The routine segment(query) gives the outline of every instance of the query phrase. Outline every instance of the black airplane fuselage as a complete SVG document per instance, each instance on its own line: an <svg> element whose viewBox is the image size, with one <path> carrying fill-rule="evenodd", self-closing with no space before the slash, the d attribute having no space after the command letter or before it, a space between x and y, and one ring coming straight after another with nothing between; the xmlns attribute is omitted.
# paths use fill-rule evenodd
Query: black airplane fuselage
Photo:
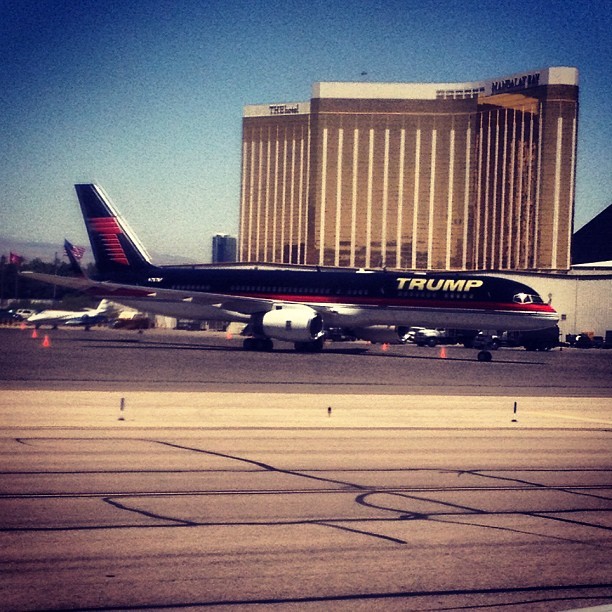
<svg viewBox="0 0 612 612"><path fill-rule="evenodd" d="M467 273L431 273L307 267L275 267L264 264L260 266L196 266L148 267L136 273L114 274L111 281L133 285L135 291L131 293L133 306L139 294L164 289L195 294L210 294L254 300L253 313L258 300L300 304L328 311L324 316L326 326L339 325L362 326L383 324L448 326L449 315L455 328L494 329L532 329L547 326L536 320L548 318L554 312L529 286L508 279ZM185 303L184 316L193 316L193 309ZM229 315L226 308L217 318ZM201 317L209 317L211 313L203 313Z"/></svg>

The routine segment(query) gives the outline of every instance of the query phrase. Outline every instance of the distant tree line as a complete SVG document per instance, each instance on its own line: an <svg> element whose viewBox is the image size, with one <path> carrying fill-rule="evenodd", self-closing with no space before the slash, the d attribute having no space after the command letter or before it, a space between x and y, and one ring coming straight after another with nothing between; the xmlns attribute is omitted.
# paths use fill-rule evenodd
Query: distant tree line
<svg viewBox="0 0 612 612"><path fill-rule="evenodd" d="M70 289L39 282L20 275L19 272L30 271L61 276L73 276L74 272L68 263L58 259L54 262L47 262L37 258L30 260L20 257L18 263L12 263L4 254L0 259L0 304L4 304L7 300L23 302L34 300L53 300L65 302L90 303L90 298ZM88 276L95 275L95 264L89 264L83 268Z"/></svg>

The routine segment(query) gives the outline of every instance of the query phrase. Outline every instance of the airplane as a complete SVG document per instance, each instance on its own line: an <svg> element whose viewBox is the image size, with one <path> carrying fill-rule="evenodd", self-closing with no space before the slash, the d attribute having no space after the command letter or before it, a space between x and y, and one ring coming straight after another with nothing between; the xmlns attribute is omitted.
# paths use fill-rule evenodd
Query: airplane
<svg viewBox="0 0 612 612"><path fill-rule="evenodd" d="M48 325L55 329L60 325L75 326L82 326L88 329L92 326L102 321L106 318L106 314L110 308L110 302L104 298L95 309L89 308L78 311L74 311L50 309L41 311L34 314L27 318L26 322L34 325L37 329L44 325Z"/></svg>
<svg viewBox="0 0 612 612"><path fill-rule="evenodd" d="M153 264L145 249L103 189L95 184L76 184L75 188L96 262L99 278L56 276L29 272L22 275L41 281L81 290L146 312L186 319L236 321L246 323L243 347L248 350L271 351L275 340L292 342L297 352L322 351L327 329L345 328L352 336L383 342L406 337L409 327L471 329L536 330L555 326L559 320L556 311L527 285L499 277L470 273L381 270L281 264L252 263L158 266ZM479 361L491 361L491 353L483 349L478 356Z"/></svg>

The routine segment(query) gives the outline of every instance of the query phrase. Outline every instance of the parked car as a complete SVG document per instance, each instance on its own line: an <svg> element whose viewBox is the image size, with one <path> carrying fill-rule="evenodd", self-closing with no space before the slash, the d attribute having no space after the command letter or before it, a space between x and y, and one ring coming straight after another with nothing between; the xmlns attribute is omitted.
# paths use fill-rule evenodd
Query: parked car
<svg viewBox="0 0 612 612"><path fill-rule="evenodd" d="M472 344L472 348L476 349L487 350L497 350L502 344L502 340L500 336L493 334L485 333L481 332L476 335L473 339Z"/></svg>
<svg viewBox="0 0 612 612"><path fill-rule="evenodd" d="M13 311L8 309L0 309L0 324L8 325L22 321L22 317L17 314Z"/></svg>
<svg viewBox="0 0 612 612"><path fill-rule="evenodd" d="M28 308L22 308L15 311L18 316L21 317L22 320L26 320L37 312L36 310Z"/></svg>
<svg viewBox="0 0 612 612"><path fill-rule="evenodd" d="M348 330L344 328L340 327L331 327L326 329L326 339L335 342L342 342L355 341L356 337Z"/></svg>
<svg viewBox="0 0 612 612"><path fill-rule="evenodd" d="M416 334L420 331L425 329L426 328L418 327L410 327L406 337L406 342L415 343L416 339Z"/></svg>
<svg viewBox="0 0 612 612"><path fill-rule="evenodd" d="M175 330L195 331L202 331L202 322L200 321L185 319L177 319L177 324L176 322Z"/></svg>
<svg viewBox="0 0 612 612"><path fill-rule="evenodd" d="M439 344L455 343L454 336L451 340L451 338L445 329L419 329L414 336L414 342L419 346L427 346L434 347Z"/></svg>
<svg viewBox="0 0 612 612"><path fill-rule="evenodd" d="M438 328L434 329L420 328L413 328L417 330L414 336L414 342L419 346L435 346L439 344L462 344L467 347L471 347L473 339L477 335L477 330L457 329L446 329Z"/></svg>

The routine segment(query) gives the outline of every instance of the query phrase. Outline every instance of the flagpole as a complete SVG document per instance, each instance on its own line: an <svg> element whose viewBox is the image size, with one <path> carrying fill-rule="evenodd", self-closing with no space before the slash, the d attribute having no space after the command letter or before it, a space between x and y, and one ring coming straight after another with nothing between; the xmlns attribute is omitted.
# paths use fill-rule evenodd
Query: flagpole
<svg viewBox="0 0 612 612"><path fill-rule="evenodd" d="M0 306L4 307L4 294L5 272L5 267L7 259L4 253L0 258Z"/></svg>
<svg viewBox="0 0 612 612"><path fill-rule="evenodd" d="M59 253L55 252L54 257L54 273L57 277L58 269L58 254ZM57 286L55 283L53 286L53 303L55 306L56 298Z"/></svg>
<svg viewBox="0 0 612 612"><path fill-rule="evenodd" d="M23 260L23 257L12 252L10 252L9 257L9 264L15 265L15 300L18 301L18 288L19 268Z"/></svg>

